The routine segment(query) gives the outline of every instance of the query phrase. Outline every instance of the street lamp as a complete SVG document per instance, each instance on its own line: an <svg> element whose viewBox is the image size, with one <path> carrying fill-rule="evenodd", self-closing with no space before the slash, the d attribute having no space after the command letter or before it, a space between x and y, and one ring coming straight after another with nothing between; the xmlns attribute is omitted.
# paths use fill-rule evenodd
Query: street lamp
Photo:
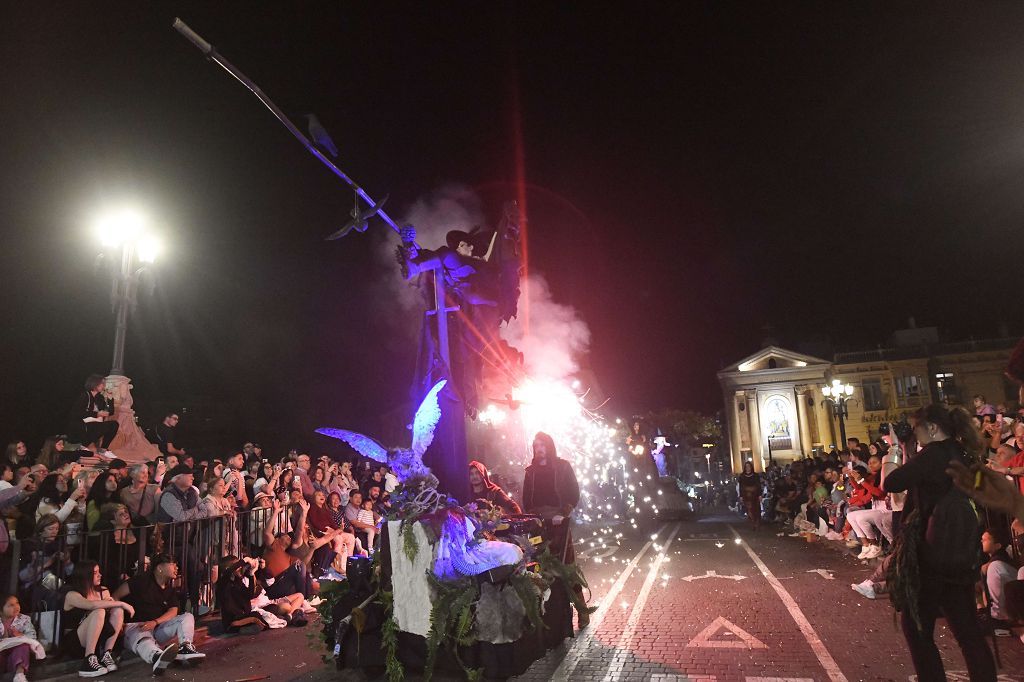
<svg viewBox="0 0 1024 682"><path fill-rule="evenodd" d="M135 308L139 281L150 274L147 266L154 263L160 249L160 242L146 230L148 220L140 213L129 208L103 215L96 225L101 243L116 255L120 251L120 269L111 271L112 281L111 303L115 313L115 336L111 375L124 376L124 351L129 311Z"/></svg>
<svg viewBox="0 0 1024 682"><path fill-rule="evenodd" d="M823 386L821 390L826 399L832 406L833 415L838 417L842 447L846 447L847 440L845 428L845 419L848 415L847 403L854 392L854 388L852 385L843 383L838 379L834 379L831 385Z"/></svg>

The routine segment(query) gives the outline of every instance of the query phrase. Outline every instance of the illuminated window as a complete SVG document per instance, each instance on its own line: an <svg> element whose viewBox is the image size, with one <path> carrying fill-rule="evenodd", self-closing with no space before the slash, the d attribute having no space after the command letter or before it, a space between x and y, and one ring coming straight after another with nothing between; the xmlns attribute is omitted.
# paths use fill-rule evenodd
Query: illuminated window
<svg viewBox="0 0 1024 682"><path fill-rule="evenodd" d="M899 406L906 406L909 401L926 394L925 388L925 383L919 375L904 375L895 377L894 381L896 386L897 402Z"/></svg>
<svg viewBox="0 0 1024 682"><path fill-rule="evenodd" d="M936 390L940 402L944 402L950 404L954 404L958 403L957 389L954 374L950 372L944 373L935 373L935 380Z"/></svg>
<svg viewBox="0 0 1024 682"><path fill-rule="evenodd" d="M863 382L863 391L864 409L868 411L881 411L887 408L885 397L883 393L880 379L865 379Z"/></svg>

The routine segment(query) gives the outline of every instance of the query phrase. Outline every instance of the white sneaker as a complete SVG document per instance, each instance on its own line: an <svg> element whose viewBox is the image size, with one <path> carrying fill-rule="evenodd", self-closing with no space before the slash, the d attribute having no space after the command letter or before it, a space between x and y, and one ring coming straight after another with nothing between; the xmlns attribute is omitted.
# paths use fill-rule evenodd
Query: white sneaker
<svg viewBox="0 0 1024 682"><path fill-rule="evenodd" d="M309 604L314 607L318 606L324 601L319 595L315 595L312 599L308 600Z"/></svg>
<svg viewBox="0 0 1024 682"><path fill-rule="evenodd" d="M300 608L305 613L312 613L316 612L316 607L312 605L310 601L305 600Z"/></svg>
<svg viewBox="0 0 1024 682"><path fill-rule="evenodd" d="M851 588L859 593L863 596L869 599L876 599L876 594L873 588L873 584L869 579L859 584L851 584Z"/></svg>
<svg viewBox="0 0 1024 682"><path fill-rule="evenodd" d="M859 560L862 560L866 558L870 550L871 545L864 545L859 553L856 558Z"/></svg>
<svg viewBox="0 0 1024 682"><path fill-rule="evenodd" d="M27 676L22 672L16 672L13 677L12 682L27 682Z"/></svg>
<svg viewBox="0 0 1024 682"><path fill-rule="evenodd" d="M868 560L878 558L882 553L882 549L880 545L869 545L868 553L861 558Z"/></svg>

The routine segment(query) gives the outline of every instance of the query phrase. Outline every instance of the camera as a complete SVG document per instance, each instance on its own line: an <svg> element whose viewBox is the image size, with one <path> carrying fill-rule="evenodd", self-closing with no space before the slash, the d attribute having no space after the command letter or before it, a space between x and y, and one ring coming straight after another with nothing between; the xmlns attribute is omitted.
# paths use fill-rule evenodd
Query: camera
<svg viewBox="0 0 1024 682"><path fill-rule="evenodd" d="M884 422L880 424L879 430L881 435L890 435L891 432L896 437L898 441L903 442L909 441L913 435L913 427L905 420L893 423Z"/></svg>

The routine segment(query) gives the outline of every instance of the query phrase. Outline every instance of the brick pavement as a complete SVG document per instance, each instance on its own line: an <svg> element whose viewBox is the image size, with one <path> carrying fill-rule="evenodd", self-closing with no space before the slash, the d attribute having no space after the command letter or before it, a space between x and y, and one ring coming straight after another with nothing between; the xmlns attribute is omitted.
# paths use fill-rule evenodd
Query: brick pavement
<svg viewBox="0 0 1024 682"><path fill-rule="evenodd" d="M799 538L779 537L769 526L756 533L744 528L742 520L730 514L682 523L666 555L668 561L654 567L657 545L638 563L611 604L602 606L600 623L538 662L518 680L529 682L551 679L653 682L765 682L837 680L912 680L913 670L903 639L895 625L888 599L868 600L850 589L850 583L862 581L873 568L834 546L810 544ZM581 561L600 602L643 543L639 539L627 540L614 557L599 564L585 558ZM1001 682L1024 682L1024 645L1014 637L999 640L1002 659ZM951 679L966 679L958 648L941 621L935 634ZM735 527L784 592L780 597L743 546L736 543L730 526ZM646 583L651 589L641 613L634 610ZM661 547L676 525L670 522L659 529ZM790 600L798 618L787 609L784 599ZM803 633L798 622L801 613L807 625ZM820 642L817 653L811 643Z"/></svg>

